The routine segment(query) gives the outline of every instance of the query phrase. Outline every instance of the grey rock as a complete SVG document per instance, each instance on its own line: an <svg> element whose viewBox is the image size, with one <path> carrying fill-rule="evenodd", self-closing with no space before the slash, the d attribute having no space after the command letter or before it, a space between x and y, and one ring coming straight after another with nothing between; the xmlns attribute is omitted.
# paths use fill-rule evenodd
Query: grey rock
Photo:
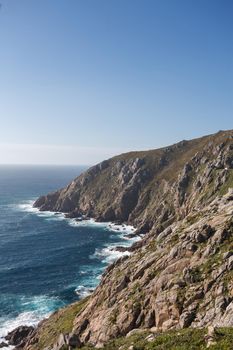
<svg viewBox="0 0 233 350"><path fill-rule="evenodd" d="M73 348L77 348L81 347L82 344L78 336L79 335L74 334L76 333L71 333L70 335L69 333L67 344L68 342L69 347Z"/></svg>
<svg viewBox="0 0 233 350"><path fill-rule="evenodd" d="M13 330L14 331L9 332L5 338L8 342L10 346L11 345L17 346L25 343L28 337L33 333L34 329L34 327L30 326L20 326Z"/></svg>
<svg viewBox="0 0 233 350"><path fill-rule="evenodd" d="M61 333L58 338L56 342L53 346L53 350L65 350L66 347L67 349L68 341L68 335L66 334Z"/></svg>
<svg viewBox="0 0 233 350"><path fill-rule="evenodd" d="M228 260L227 264L227 268L229 271L233 269L233 255L231 255Z"/></svg>
<svg viewBox="0 0 233 350"><path fill-rule="evenodd" d="M192 322L195 318L196 314L195 310L190 311L189 310L185 311L185 312L181 314L180 318L180 322L179 323L181 328L186 328L190 326Z"/></svg>

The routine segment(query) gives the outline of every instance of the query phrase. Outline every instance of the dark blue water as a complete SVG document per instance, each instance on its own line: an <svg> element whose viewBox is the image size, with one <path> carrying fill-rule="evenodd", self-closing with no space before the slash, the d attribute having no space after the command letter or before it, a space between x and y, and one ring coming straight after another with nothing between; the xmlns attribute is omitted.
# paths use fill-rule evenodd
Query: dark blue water
<svg viewBox="0 0 233 350"><path fill-rule="evenodd" d="M108 248L123 242L129 245L129 241L123 240L123 232L113 232L107 225L90 223L78 224L73 220L64 219L63 215L55 215L51 213L43 213L33 210L32 203L39 195L55 190L64 186L82 171L83 167L38 167L0 166L0 337L4 335L8 330L22 324L34 324L51 312L86 295L93 288L98 284L100 276L106 266L119 253L112 253Z"/></svg>

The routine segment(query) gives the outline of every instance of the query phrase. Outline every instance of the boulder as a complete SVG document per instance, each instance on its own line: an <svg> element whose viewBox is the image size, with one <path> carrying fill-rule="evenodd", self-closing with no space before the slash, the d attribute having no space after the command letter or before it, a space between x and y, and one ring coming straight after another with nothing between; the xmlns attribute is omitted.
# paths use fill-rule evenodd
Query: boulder
<svg viewBox="0 0 233 350"><path fill-rule="evenodd" d="M78 336L78 335L71 333L70 335L69 333L67 344L68 342L69 347L73 348L77 348L81 347L82 344Z"/></svg>
<svg viewBox="0 0 233 350"><path fill-rule="evenodd" d="M205 337L207 348L208 348L216 344L215 337L216 339L216 332L215 327L211 326L209 326L207 330L207 335Z"/></svg>
<svg viewBox="0 0 233 350"><path fill-rule="evenodd" d="M20 326L13 330L14 331L9 332L5 338L8 341L9 345L17 346L21 344L26 341L27 338L33 333L34 329L34 327L30 326Z"/></svg>
<svg viewBox="0 0 233 350"><path fill-rule="evenodd" d="M68 342L68 335L61 333L58 338L56 342L53 346L53 349L51 350L65 350L67 348Z"/></svg>
<svg viewBox="0 0 233 350"><path fill-rule="evenodd" d="M227 268L229 271L233 269L233 255L231 255L228 260L227 267Z"/></svg>

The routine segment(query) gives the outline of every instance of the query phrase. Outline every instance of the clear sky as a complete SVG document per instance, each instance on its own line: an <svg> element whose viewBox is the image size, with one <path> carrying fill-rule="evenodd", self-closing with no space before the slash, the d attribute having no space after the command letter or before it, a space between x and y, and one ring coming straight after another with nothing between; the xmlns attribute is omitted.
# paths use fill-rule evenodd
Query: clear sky
<svg viewBox="0 0 233 350"><path fill-rule="evenodd" d="M0 21L0 163L77 164L92 164L115 154L130 150L150 149L225 129L233 129L233 0L1 0Z"/></svg>

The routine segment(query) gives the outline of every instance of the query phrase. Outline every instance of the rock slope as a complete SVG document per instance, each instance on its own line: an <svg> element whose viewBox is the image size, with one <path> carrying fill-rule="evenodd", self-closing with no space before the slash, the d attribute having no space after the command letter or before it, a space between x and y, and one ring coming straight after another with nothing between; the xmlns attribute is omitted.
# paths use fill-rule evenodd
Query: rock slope
<svg viewBox="0 0 233 350"><path fill-rule="evenodd" d="M43 210L61 211L72 217L90 216L102 221L118 221L133 224L138 228L138 232L146 234L141 242L133 247L131 256L122 258L108 268L104 274L100 284L75 318L70 334L63 338L63 342L74 347L89 343L101 348L110 339L126 335L133 330L140 328L155 332L190 327L203 327L210 326L233 327L233 136L233 131L221 131L216 134L189 141L183 141L175 145L157 150L127 153L103 162L83 173L64 189L41 197L35 202L35 206ZM39 327L34 336L26 345L25 349L39 349L36 345L40 340ZM57 342L51 349L60 349Z"/></svg>
<svg viewBox="0 0 233 350"><path fill-rule="evenodd" d="M179 222L173 224L156 236L148 239L146 245L136 251L131 257L122 259L108 268L103 277L101 283L92 296L88 304L81 314L76 318L73 329L83 343L88 342L100 346L110 339L129 333L134 328L155 328L159 331L175 328L194 327L205 327L211 325L220 327L233 326L233 219L233 196L231 192L222 198L217 198L201 211L187 217Z"/></svg>
<svg viewBox="0 0 233 350"><path fill-rule="evenodd" d="M175 145L156 150L126 153L103 162L89 169L73 181L65 188L41 197L33 204L41 210L61 211L72 217L77 217L84 215L95 218L99 221L116 221L132 223L144 233L148 232L153 228L159 230L168 225L175 220L182 218L196 206L197 202L207 202L205 195L210 197L231 175L232 163L232 143L233 132L229 131L189 141L183 141Z"/></svg>

